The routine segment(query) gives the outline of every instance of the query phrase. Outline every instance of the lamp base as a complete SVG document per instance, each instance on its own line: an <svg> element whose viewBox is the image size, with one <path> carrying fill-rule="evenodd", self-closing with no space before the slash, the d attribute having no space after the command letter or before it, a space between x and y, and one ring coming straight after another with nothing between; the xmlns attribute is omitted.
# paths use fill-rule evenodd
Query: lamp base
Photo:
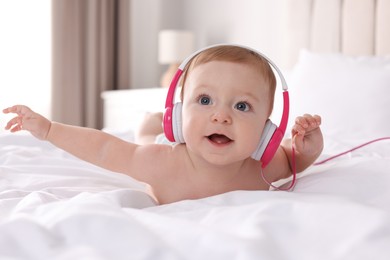
<svg viewBox="0 0 390 260"><path fill-rule="evenodd" d="M169 87L172 80L178 69L179 65L178 63L173 63L175 64L170 64L166 72L162 75L160 83L162 87L168 88Z"/></svg>

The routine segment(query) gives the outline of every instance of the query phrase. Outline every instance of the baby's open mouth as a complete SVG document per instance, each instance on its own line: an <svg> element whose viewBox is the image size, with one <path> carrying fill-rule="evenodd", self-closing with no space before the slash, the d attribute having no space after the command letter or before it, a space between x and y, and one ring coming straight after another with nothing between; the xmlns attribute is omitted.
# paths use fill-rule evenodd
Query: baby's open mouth
<svg viewBox="0 0 390 260"><path fill-rule="evenodd" d="M231 142L234 140L232 140L226 136L225 135L217 134L213 134L206 137L212 142L218 144L226 144Z"/></svg>

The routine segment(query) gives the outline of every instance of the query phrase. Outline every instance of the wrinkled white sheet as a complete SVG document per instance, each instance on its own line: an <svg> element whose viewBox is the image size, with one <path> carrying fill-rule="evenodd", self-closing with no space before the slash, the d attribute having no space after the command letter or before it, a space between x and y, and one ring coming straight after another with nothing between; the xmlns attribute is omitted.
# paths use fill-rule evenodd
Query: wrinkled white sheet
<svg viewBox="0 0 390 260"><path fill-rule="evenodd" d="M390 259L390 142L378 143L350 155L339 158L324 165L314 166L303 173L293 192L269 191L238 191L199 200L186 201L160 206L145 192L145 185L123 175L104 170L78 160L46 143L38 141L27 135L2 135L0 139L0 259L202 259ZM324 151L325 155L340 152L352 145L333 143Z"/></svg>

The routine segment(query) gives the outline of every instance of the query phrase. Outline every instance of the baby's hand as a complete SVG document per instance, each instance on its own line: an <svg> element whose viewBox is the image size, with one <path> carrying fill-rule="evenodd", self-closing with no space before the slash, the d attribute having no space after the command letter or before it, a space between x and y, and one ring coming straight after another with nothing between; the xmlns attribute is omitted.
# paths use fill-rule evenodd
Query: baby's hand
<svg viewBox="0 0 390 260"><path fill-rule="evenodd" d="M30 132L34 136L39 139L44 140L46 139L48 133L51 126L51 122L47 119L39 114L36 113L26 106L20 105L17 105L3 109L3 113L7 114L10 113L14 113L18 115L10 120L7 124L5 128L6 130L10 130L12 132L16 132L22 130L26 130Z"/></svg>
<svg viewBox="0 0 390 260"><path fill-rule="evenodd" d="M321 117L317 115L311 116L313 115L306 114L296 118L295 123L292 129L293 142L294 148L295 146L296 151L302 154L317 154L321 152L323 148L323 139L321 131L319 127L321 124Z"/></svg>

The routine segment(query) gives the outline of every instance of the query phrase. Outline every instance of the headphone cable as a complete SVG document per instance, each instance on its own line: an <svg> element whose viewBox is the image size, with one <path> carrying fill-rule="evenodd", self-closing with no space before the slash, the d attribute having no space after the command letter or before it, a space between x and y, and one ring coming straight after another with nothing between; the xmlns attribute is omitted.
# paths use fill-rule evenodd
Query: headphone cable
<svg viewBox="0 0 390 260"><path fill-rule="evenodd" d="M390 138L390 137L381 137L383 138L378 138L367 142L352 148L348 150L332 156L326 159L322 160L318 162L316 162L312 165L317 166L323 164L329 161L334 159L351 152L373 143L376 142L385 140L389 140Z"/></svg>
<svg viewBox="0 0 390 260"><path fill-rule="evenodd" d="M264 175L263 169L261 167L261 176L264 182L276 190L281 191L293 191L297 181L296 178L297 173L296 172L295 152L294 145L292 145L292 155L291 160L292 176L292 180L290 186L287 188L281 188L281 186L278 187L269 182ZM379 141L390 140L390 137L381 137L383 138L378 138L367 142L352 148L346 151L337 154L323 160L313 163L313 166L317 166L325 163L339 157L356 150L368 145Z"/></svg>

